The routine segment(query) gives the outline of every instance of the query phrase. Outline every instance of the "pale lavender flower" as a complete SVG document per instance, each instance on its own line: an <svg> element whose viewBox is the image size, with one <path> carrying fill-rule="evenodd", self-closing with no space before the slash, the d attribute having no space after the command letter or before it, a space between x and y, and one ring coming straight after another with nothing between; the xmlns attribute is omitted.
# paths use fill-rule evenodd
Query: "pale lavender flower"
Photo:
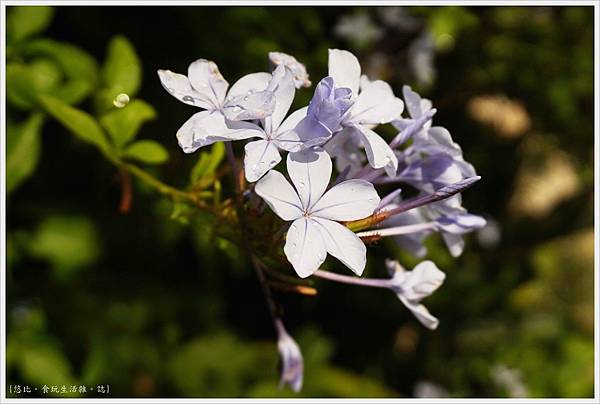
<svg viewBox="0 0 600 404"><path fill-rule="evenodd" d="M324 150L316 149L295 153L289 153L287 159L287 168L294 187L278 171L269 171L256 185L255 190L279 217L286 221L293 221L287 233L284 249L285 254L299 276L305 278L314 273L324 261L328 253L337 258L359 276L363 273L366 262L366 247L357 235L338 222L362 219L372 214L379 204L380 199L372 184L363 180L348 180L334 186L326 191L332 172L332 161Z"/></svg>
<svg viewBox="0 0 600 404"><path fill-rule="evenodd" d="M486 220L480 216L469 214L466 209L461 206L461 201L460 194L451 198L425 206L424 209L428 218L435 221L446 245L450 253L453 257L457 257L461 255L464 249L464 244L463 235L470 232L483 228L486 224Z"/></svg>
<svg viewBox="0 0 600 404"><path fill-rule="evenodd" d="M404 107L403 101L395 96L389 84L381 80L369 81L364 75L361 79L361 68L357 58L351 52L335 49L329 49L329 75L334 79L336 86L345 87L351 89L354 103L342 122L343 130L334 136L353 136L359 139L364 148L370 165L375 169L384 168L388 176L395 176L398 165L397 158L385 140L378 134L372 130L377 125L391 122L400 117Z"/></svg>
<svg viewBox="0 0 600 404"><path fill-rule="evenodd" d="M275 108L275 97L272 91L267 91L267 86L272 76L268 73L255 73L244 76L229 88L228 82L223 78L214 62L203 59L198 59L189 66L187 76L166 70L158 70L158 75L163 86L172 96L185 103L206 110L195 114L177 131L178 141L184 152L191 153L204 146L209 145L217 141L239 140L257 136L255 130L244 122L239 122L233 127L228 126L229 121L239 121L265 118L271 115Z"/></svg>
<svg viewBox="0 0 600 404"><path fill-rule="evenodd" d="M411 271L406 271L397 261L386 259L386 266L392 278L392 287L401 301L415 316L424 326L430 329L436 329L439 323L438 319L431 315L425 306L420 303L422 299L428 296L441 286L445 278L445 274L431 261L424 261L420 263Z"/></svg>
<svg viewBox="0 0 600 404"><path fill-rule="evenodd" d="M306 148L321 145L330 139L335 132L341 130L341 122L353 103L350 89L342 87L336 87L332 77L326 77L317 84L314 94L309 104L306 117L300 121L295 130L302 143L298 145L297 151Z"/></svg>
<svg viewBox="0 0 600 404"><path fill-rule="evenodd" d="M440 188L457 182L463 179L475 176L475 171L470 164L461 159L457 159L449 155L442 153L438 153L424 157L420 156L407 166L398 174L396 178L403 182L407 183L424 192L431 193Z"/></svg>
<svg viewBox="0 0 600 404"><path fill-rule="evenodd" d="M253 123L243 123L244 127L252 129L254 136L262 139L246 143L244 163L246 179L250 182L255 182L282 160L278 149L287 150L298 148L301 143L293 129L306 115L307 108L302 108L294 112L284 120L294 98L295 90L293 79L291 72L283 66L278 66L273 73L272 77L266 89L273 92L276 98L276 105L272 115L261 120L260 125ZM239 123L230 123L229 127L233 127Z"/></svg>
<svg viewBox="0 0 600 404"><path fill-rule="evenodd" d="M276 320L275 324L277 329L278 336L278 340L277 344L280 357L281 372L280 379L280 383L279 387L282 388L287 383L293 391L297 393L301 390L303 382L303 375L304 367L302 354L300 348L296 342L288 333L280 320Z"/></svg>

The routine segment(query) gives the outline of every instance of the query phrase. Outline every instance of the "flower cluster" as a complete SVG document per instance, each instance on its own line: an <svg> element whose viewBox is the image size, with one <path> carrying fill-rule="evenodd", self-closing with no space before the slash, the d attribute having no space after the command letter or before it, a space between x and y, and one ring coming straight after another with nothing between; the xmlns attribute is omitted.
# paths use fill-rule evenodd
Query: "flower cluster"
<svg viewBox="0 0 600 404"><path fill-rule="evenodd" d="M251 192L261 198L277 216L287 223L283 253L301 279L313 275L339 282L391 289L426 327L434 329L439 323L420 302L442 284L445 276L431 261L423 261L411 271L404 270L397 261L388 260L387 265L392 278L366 279L330 272L320 269L328 254L335 257L357 275L361 277L367 262L367 240L390 236L418 258L427 254L423 241L430 233L440 233L452 255L456 257L464 251L463 235L487 224L483 218L468 213L461 205L460 191L479 179L472 165L464 160L462 151L445 128L431 125L436 111L429 100L422 98L408 86L402 88L403 99L396 97L389 83L361 76L361 67L356 57L348 51L333 49L329 51L329 74L317 83L309 105L289 113L297 90L311 85L305 66L289 55L277 52L269 53L271 73L263 72L246 75L230 87L213 62L201 58L190 65L187 76L163 70L158 71L162 86L179 101L204 109L191 117L177 132L177 139L184 152L189 153L218 141L246 140L243 162L245 179L251 184ZM282 380L298 391L302 382L302 357L298 347L278 319L276 323L283 360ZM397 133L389 142L376 132L377 127L388 124ZM405 184L417 192L415 197L404 198L401 194ZM285 152L287 178L278 168ZM376 188L393 189L382 199Z"/></svg>

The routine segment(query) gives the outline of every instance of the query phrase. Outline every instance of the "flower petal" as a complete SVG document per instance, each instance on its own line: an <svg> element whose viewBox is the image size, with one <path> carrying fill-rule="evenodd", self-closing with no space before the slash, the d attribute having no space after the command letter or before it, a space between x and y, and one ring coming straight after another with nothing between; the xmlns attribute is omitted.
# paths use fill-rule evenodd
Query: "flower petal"
<svg viewBox="0 0 600 404"><path fill-rule="evenodd" d="M393 151L385 140L375 132L361 125L354 125L355 130L359 132L370 165L375 169L384 168L389 177L395 177L398 167L398 160Z"/></svg>
<svg viewBox="0 0 600 404"><path fill-rule="evenodd" d="M193 89L187 77L182 74L175 73L169 70L158 70L157 72L162 85L173 97L187 104L206 109L213 109L216 107L210 96L197 91Z"/></svg>
<svg viewBox="0 0 600 404"><path fill-rule="evenodd" d="M423 304L412 302L403 297L399 295L400 300L413 314L423 325L429 329L433 330L437 328L439 324L439 320L431 314L428 310Z"/></svg>
<svg viewBox="0 0 600 404"><path fill-rule="evenodd" d="M465 245L464 240L461 235L459 235L448 233L442 233L442 237L451 255L456 258L462 254Z"/></svg>
<svg viewBox="0 0 600 404"><path fill-rule="evenodd" d="M312 218L318 224L318 228L324 241L328 253L335 257L359 276L363 273L366 263L366 247L360 238L346 227L336 222L330 220L319 218Z"/></svg>
<svg viewBox="0 0 600 404"><path fill-rule="evenodd" d="M215 63L205 59L199 59L189 65L188 70L188 76L191 86L200 93L204 94L212 100L213 104L217 106L222 104L225 99L226 92L229 86L228 82L224 79Z"/></svg>
<svg viewBox="0 0 600 404"><path fill-rule="evenodd" d="M261 128L251 123L246 122L233 124L226 121L222 114L218 111L203 111L193 115L177 132L177 136L179 144L185 153L192 153L201 147L209 145L217 141L222 141L239 140L254 137L260 137L265 136Z"/></svg>
<svg viewBox="0 0 600 404"><path fill-rule="evenodd" d="M292 73L282 65L280 65L274 70L272 80L270 81L267 89L274 93L276 102L274 110L271 116L265 119L265 130L269 133L275 132L282 122L285 116L288 112L294 98L295 92L295 87Z"/></svg>
<svg viewBox="0 0 600 404"><path fill-rule="evenodd" d="M441 286L445 278L445 274L431 261L427 260L420 263L411 271L407 271L403 273L404 279L401 285L403 290L403 296L412 301L418 301L430 295Z"/></svg>
<svg viewBox="0 0 600 404"><path fill-rule="evenodd" d="M328 62L329 70L328 76L333 77L337 87L344 87L349 88L352 92L353 97L357 97L360 82L361 68L358 59L351 53L345 50L329 49L329 58Z"/></svg>
<svg viewBox="0 0 600 404"><path fill-rule="evenodd" d="M278 52L269 52L268 56L271 63L276 66L283 65L290 70L293 76L294 81L296 88L306 87L310 87L312 83L309 79L309 76L304 65L296 60L296 58L290 55L284 53Z"/></svg>
<svg viewBox="0 0 600 404"><path fill-rule="evenodd" d="M415 119L421 116L424 112L422 108L421 98L419 94L413 91L410 86L404 85L402 90L405 103L407 109L411 118Z"/></svg>
<svg viewBox="0 0 600 404"><path fill-rule="evenodd" d="M372 82L362 90L356 99L349 118L353 122L364 124L383 124L388 123L400 117L404 107L403 101L399 98L395 97L392 89L388 83L380 80L377 80Z"/></svg>
<svg viewBox="0 0 600 404"><path fill-rule="evenodd" d="M290 152L296 152L302 149L303 143L298 134L294 129L298 124L306 115L308 107L304 107L295 111L286 118L280 125L275 134L271 136L279 148L283 149Z"/></svg>
<svg viewBox="0 0 600 404"><path fill-rule="evenodd" d="M318 269L325 259L327 254L324 241L320 231L315 222L311 218L301 217L293 222L288 231L286 237L286 242L284 247L284 251L288 260L293 266L298 275L303 279L311 275ZM275 172L271 171L268 175Z"/></svg>
<svg viewBox="0 0 600 404"><path fill-rule="evenodd" d="M265 90L252 93L245 95L241 95L231 98L229 98L222 108L223 113L228 120L235 121L259 119L263 119L272 114L275 108L276 102L273 92Z"/></svg>
<svg viewBox="0 0 600 404"><path fill-rule="evenodd" d="M370 182L359 179L351 179L334 186L323 195L314 205L310 210L310 214L314 217L319 217L327 219L339 221L358 220L369 216L373 213L380 203L380 199L374 187Z"/></svg>
<svg viewBox="0 0 600 404"><path fill-rule="evenodd" d="M287 169L289 174L301 200L304 210L308 210L315 203L319 200L325 191L330 180L332 169L332 163L330 157L323 149L317 150L309 150L293 153L289 153L287 159Z"/></svg>
<svg viewBox="0 0 600 404"><path fill-rule="evenodd" d="M281 161L281 157L277 148L272 141L262 140L253 141L246 144L245 149L244 168L245 166L245 176L248 182L255 182L263 176L268 171Z"/></svg>
<svg viewBox="0 0 600 404"><path fill-rule="evenodd" d="M241 95L247 95L250 93L266 90L269 82L272 78L271 74L264 72L260 72L256 73L253 73L243 76L232 85L227 95L227 99L231 99L237 97Z"/></svg>
<svg viewBox="0 0 600 404"><path fill-rule="evenodd" d="M195 151L199 148L213 143L218 140L215 138L207 139L206 132L215 133L225 133L228 129L223 119L214 119L222 116L217 112L207 111L203 111L193 115L179 129L176 134L179 144L185 153L191 153Z"/></svg>
<svg viewBox="0 0 600 404"><path fill-rule="evenodd" d="M255 191L269 206L279 217L286 221L294 220L302 216L303 212L301 202L296 192L292 186L285 178L282 174L276 171L272 170L259 180L255 187Z"/></svg>

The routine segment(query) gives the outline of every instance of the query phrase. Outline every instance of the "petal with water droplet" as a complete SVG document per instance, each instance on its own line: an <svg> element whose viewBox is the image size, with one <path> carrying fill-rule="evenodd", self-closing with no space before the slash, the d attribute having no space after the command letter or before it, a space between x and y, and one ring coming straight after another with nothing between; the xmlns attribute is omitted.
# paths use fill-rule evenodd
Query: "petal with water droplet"
<svg viewBox="0 0 600 404"><path fill-rule="evenodd" d="M255 187L255 191L270 207L281 219L288 221L295 220L303 215L302 203L293 187L285 178L282 174L272 169L258 181Z"/></svg>
<svg viewBox="0 0 600 404"><path fill-rule="evenodd" d="M250 182L255 182L259 179L272 168L281 161L281 157L277 148L273 143L273 142L262 139L261 140L253 141L246 144L245 149L244 166L246 179Z"/></svg>
<svg viewBox="0 0 600 404"><path fill-rule="evenodd" d="M310 211L311 217L318 217L339 221L358 220L370 216L379 205L380 199L375 189L371 183L367 181L358 179L348 180L336 185L326 192L314 205Z"/></svg>
<svg viewBox="0 0 600 404"><path fill-rule="evenodd" d="M287 169L289 174L301 200L305 210L310 208L324 193L330 180L332 169L332 164L330 156L322 149L316 150L307 150L295 153L289 153L287 159Z"/></svg>
<svg viewBox="0 0 600 404"><path fill-rule="evenodd" d="M360 238L346 227L336 222L330 220L318 218L313 218L324 241L328 253L340 260L345 265L358 275L362 275L366 264L366 247Z"/></svg>
<svg viewBox="0 0 600 404"><path fill-rule="evenodd" d="M288 260L292 265L297 273L301 278L305 278L313 274L320 266L326 258L326 250L324 241L320 231L314 221L309 218L303 217L295 220L287 233L284 251ZM274 172L271 171L268 175Z"/></svg>

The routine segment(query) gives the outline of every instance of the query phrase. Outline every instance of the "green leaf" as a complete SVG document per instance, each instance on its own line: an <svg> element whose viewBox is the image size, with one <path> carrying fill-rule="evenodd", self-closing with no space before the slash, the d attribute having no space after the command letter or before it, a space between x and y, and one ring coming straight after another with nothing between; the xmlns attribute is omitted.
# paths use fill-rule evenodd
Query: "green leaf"
<svg viewBox="0 0 600 404"><path fill-rule="evenodd" d="M192 170L190 175L191 183L194 184L202 178L208 177L214 174L215 171L225 156L225 145L221 142L213 144L210 152L205 151L200 154L200 157Z"/></svg>
<svg viewBox="0 0 600 404"><path fill-rule="evenodd" d="M36 258L50 261L57 276L64 279L83 267L92 263L96 260L100 252L98 236L94 227L94 223L86 217L60 216L52 216L46 218L37 228L29 244L30 252Z"/></svg>
<svg viewBox="0 0 600 404"><path fill-rule="evenodd" d="M91 82L96 83L98 72L97 64L94 58L88 53L80 48L69 43L56 41L51 39L44 38L30 41L23 47L23 51L26 56L45 56L55 61L67 77L84 79Z"/></svg>
<svg viewBox="0 0 600 404"><path fill-rule="evenodd" d="M9 63L6 67L6 96L9 103L16 108L28 110L33 108L35 104L36 91L35 80L35 76L31 70L26 65L19 63Z"/></svg>
<svg viewBox="0 0 600 404"><path fill-rule="evenodd" d="M153 107L147 103L141 100L134 100L122 108L110 111L100 118L100 122L107 131L119 150L123 147L136 136L142 124L155 118L156 113Z"/></svg>
<svg viewBox="0 0 600 404"><path fill-rule="evenodd" d="M53 17L54 11L52 7L42 6L18 6L9 8L6 23L6 32L8 41L15 42L44 31L50 23Z"/></svg>
<svg viewBox="0 0 600 404"><path fill-rule="evenodd" d="M79 48L70 44L56 41L49 39L38 39L29 41L20 49L24 56L33 58L37 57L41 57L49 59L56 63L56 64L66 79L63 85L56 88L52 95L70 104L75 104L81 101L90 94L97 84L98 70L95 59L86 52Z"/></svg>
<svg viewBox="0 0 600 404"><path fill-rule="evenodd" d="M17 63L9 63L7 66L7 100L16 108L29 110L35 108L37 103L37 96L41 94L46 94L60 99L69 104L77 102L83 99L89 92L91 88L90 84L82 80L71 80L63 84L64 77L62 72L55 62L47 58L38 58L28 65Z"/></svg>
<svg viewBox="0 0 600 404"><path fill-rule="evenodd" d="M109 45L107 59L102 69L102 78L103 86L109 89L113 92L113 98L120 93L125 93L132 97L136 94L139 89L141 82L141 65L135 50L129 41L124 36L116 36L111 41Z"/></svg>
<svg viewBox="0 0 600 404"><path fill-rule="evenodd" d="M164 162L168 159L168 152L162 145L157 142L150 140L142 140L133 143L125 149L124 156L149 164L160 164Z"/></svg>
<svg viewBox="0 0 600 404"><path fill-rule="evenodd" d="M60 122L72 133L82 140L95 145L104 153L109 157L112 153L112 149L105 136L103 131L95 119L90 115L83 111L73 107L55 98L48 96L40 96L39 98L41 103L47 112Z"/></svg>
<svg viewBox="0 0 600 404"><path fill-rule="evenodd" d="M33 60L29 67L35 77L37 86L42 92L49 92L58 87L63 79L63 75L59 67L50 59L44 57Z"/></svg>
<svg viewBox="0 0 600 404"><path fill-rule="evenodd" d="M32 115L22 124L18 126L11 125L7 127L7 134L6 187L7 195L13 191L25 180L33 174L38 163L41 147L40 130L43 123L43 115L38 113Z"/></svg>

